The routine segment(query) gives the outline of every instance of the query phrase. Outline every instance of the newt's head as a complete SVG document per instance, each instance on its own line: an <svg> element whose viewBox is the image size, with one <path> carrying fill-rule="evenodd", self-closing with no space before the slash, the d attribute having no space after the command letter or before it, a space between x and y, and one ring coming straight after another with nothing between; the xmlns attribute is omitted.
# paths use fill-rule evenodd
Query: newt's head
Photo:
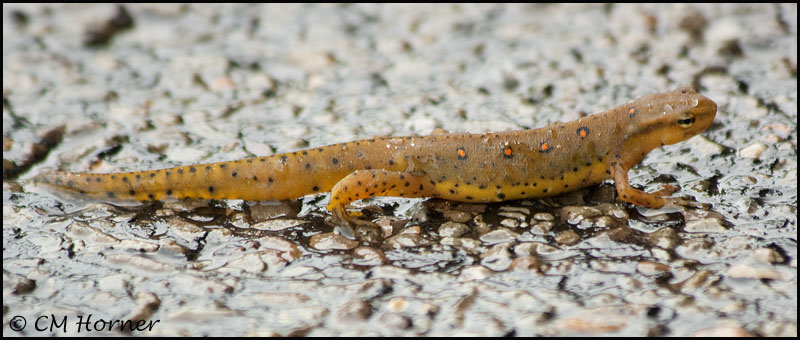
<svg viewBox="0 0 800 340"><path fill-rule="evenodd" d="M699 94L693 89L689 87L681 87L673 91L645 96L635 100L623 106L625 117L629 119L626 134L626 144L639 149L651 150L659 146L677 143L688 139L700 133L709 127L716 114L717 106L713 101Z"/></svg>

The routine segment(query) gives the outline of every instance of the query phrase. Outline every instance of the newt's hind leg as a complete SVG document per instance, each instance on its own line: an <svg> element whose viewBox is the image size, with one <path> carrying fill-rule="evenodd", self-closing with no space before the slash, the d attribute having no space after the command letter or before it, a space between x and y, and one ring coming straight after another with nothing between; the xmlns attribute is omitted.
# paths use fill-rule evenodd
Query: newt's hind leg
<svg viewBox="0 0 800 340"><path fill-rule="evenodd" d="M347 224L357 226L370 225L371 223L349 215L346 209L347 205L354 201L377 196L422 197L431 196L434 188L426 177L405 172L400 172L381 170L357 170L340 180L331 191L330 203L327 207L338 220Z"/></svg>

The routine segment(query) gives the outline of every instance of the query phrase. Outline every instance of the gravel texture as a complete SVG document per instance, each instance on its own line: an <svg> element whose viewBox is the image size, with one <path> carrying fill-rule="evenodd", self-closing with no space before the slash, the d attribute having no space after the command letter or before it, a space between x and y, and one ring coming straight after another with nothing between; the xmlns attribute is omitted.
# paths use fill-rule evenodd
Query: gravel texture
<svg viewBox="0 0 800 340"><path fill-rule="evenodd" d="M3 5L3 335L140 335L245 336L448 335L797 336L797 4L339 5L91 5ZM273 154L375 136L429 134L434 128L477 133L539 127L603 110L647 93L666 91L690 84L719 105L716 121L701 137L653 151L630 175L633 185L652 191L667 182L682 187L678 193L712 205L710 209L646 210L616 200L613 185L606 184L554 198L482 205L430 200L379 198L357 203L378 225L383 242L355 243L327 222L326 194L284 202L188 201L129 206L58 196L30 185L29 178L48 168L103 172L147 169ZM113 321L129 321L132 331Z"/></svg>

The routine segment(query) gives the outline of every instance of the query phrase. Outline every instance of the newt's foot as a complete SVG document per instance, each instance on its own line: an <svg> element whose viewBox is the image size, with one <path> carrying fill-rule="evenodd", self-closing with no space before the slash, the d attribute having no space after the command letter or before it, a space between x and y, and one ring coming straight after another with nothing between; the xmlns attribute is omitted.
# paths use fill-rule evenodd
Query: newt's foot
<svg viewBox="0 0 800 340"><path fill-rule="evenodd" d="M379 243L383 240L381 228L373 222L361 219L355 216L364 216L359 212L350 213L343 207L338 207L332 210L334 221L346 228L352 231L356 239L363 242Z"/></svg>
<svg viewBox="0 0 800 340"><path fill-rule="evenodd" d="M667 197L681 189L680 188L680 187L674 185L668 184L662 184L660 189L651 193L654 195L662 197Z"/></svg>
<svg viewBox="0 0 800 340"><path fill-rule="evenodd" d="M355 212L351 213L347 211L344 207L338 207L334 209L333 208L332 213L335 221L344 225L353 227L369 225L374 223L357 218L364 215L359 212Z"/></svg>

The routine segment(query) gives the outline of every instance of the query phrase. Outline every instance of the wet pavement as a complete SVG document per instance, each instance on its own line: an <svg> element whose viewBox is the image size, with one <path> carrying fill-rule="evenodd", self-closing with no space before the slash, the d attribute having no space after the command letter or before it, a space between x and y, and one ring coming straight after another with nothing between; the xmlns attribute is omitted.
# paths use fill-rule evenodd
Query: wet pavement
<svg viewBox="0 0 800 340"><path fill-rule="evenodd" d="M141 5L3 5L3 335L367 335L624 335L736 335L797 336L797 8L796 4L640 5ZM29 178L49 168L102 172L150 169L268 155L375 136L427 135L435 128L476 133L540 127L608 109L645 94L692 85L719 105L716 121L699 137L654 151L629 174L633 185L651 192L671 183L711 209L641 209L617 200L610 182L553 198L486 204L381 197L356 203L379 227L380 242L357 242L342 236L325 209L327 194L280 202L186 201L131 205L61 196L31 185ZM136 327L119 330L123 320Z"/></svg>

